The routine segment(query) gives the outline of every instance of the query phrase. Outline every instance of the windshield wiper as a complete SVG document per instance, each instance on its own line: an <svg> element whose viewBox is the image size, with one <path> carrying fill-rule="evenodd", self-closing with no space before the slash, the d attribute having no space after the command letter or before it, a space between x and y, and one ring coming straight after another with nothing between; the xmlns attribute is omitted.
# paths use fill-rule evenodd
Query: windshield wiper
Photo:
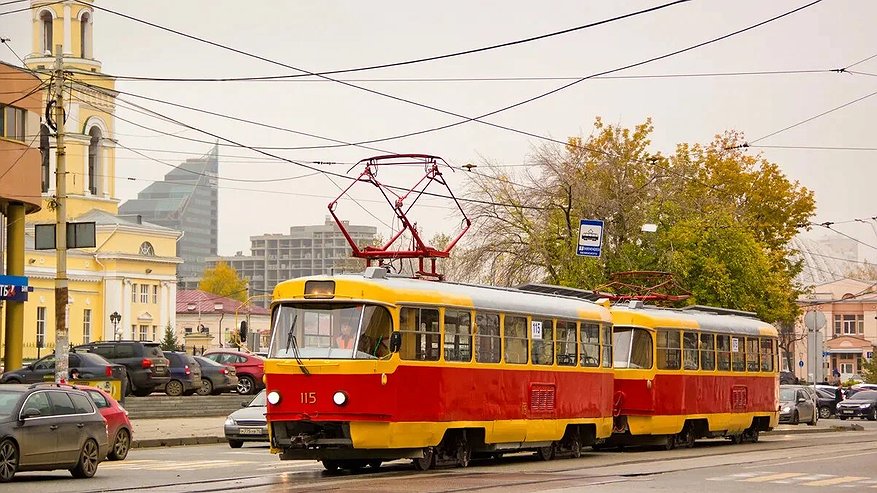
<svg viewBox="0 0 877 493"><path fill-rule="evenodd" d="M300 357L297 341L295 334L294 335L295 324L297 320L297 313L294 317L290 327L289 335L288 336L286 349L287 354L291 346L293 351L293 355L300 369L304 375L309 376L310 374L309 370L306 367Z"/></svg>

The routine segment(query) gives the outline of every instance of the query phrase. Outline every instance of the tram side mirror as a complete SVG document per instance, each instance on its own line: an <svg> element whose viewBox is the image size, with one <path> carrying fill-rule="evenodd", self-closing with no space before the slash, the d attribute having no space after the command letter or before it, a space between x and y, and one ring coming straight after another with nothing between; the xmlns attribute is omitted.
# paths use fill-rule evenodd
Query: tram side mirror
<svg viewBox="0 0 877 493"><path fill-rule="evenodd" d="M390 337L390 350L393 354L400 351L402 344L402 334L399 332L393 332Z"/></svg>

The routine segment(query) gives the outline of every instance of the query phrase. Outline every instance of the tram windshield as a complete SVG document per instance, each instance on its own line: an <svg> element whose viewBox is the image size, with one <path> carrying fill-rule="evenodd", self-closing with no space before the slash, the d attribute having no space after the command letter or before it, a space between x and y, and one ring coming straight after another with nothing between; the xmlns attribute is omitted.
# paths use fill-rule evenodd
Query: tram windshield
<svg viewBox="0 0 877 493"><path fill-rule="evenodd" d="M615 348L614 353L614 368L647 369L652 368L653 360L653 346L651 334L645 329L629 327L622 327L616 326L614 329Z"/></svg>
<svg viewBox="0 0 877 493"><path fill-rule="evenodd" d="M390 357L389 340L392 329L392 317L384 306L347 303L289 303L275 307L272 316L273 323L272 342L269 357L275 358L324 359L382 359Z"/></svg>

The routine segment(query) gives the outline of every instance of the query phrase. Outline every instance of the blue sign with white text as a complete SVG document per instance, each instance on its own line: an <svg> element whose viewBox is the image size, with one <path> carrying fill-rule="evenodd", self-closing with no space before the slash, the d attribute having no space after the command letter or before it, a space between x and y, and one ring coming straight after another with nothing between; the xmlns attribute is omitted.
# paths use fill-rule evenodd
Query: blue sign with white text
<svg viewBox="0 0 877 493"><path fill-rule="evenodd" d="M597 220L581 219L577 250L577 255L591 257L600 257L604 223L602 220Z"/></svg>
<svg viewBox="0 0 877 493"><path fill-rule="evenodd" d="M5 301L10 301L23 302L28 300L28 292L33 291L32 287L28 286L28 278L23 276L16 276L0 275L0 300Z"/></svg>

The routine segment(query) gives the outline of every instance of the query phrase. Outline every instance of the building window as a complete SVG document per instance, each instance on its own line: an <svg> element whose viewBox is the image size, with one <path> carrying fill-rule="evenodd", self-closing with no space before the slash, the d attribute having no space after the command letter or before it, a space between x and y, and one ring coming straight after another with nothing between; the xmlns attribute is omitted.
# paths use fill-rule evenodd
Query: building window
<svg viewBox="0 0 877 493"><path fill-rule="evenodd" d="M45 347L46 314L46 307L37 307L36 334L36 339L37 347Z"/></svg>
<svg viewBox="0 0 877 493"><path fill-rule="evenodd" d="M91 340L91 309L83 309L83 343L89 343Z"/></svg>
<svg viewBox="0 0 877 493"><path fill-rule="evenodd" d="M140 302L143 303L148 303L149 301L149 285L145 284L141 284L140 289Z"/></svg>
<svg viewBox="0 0 877 493"><path fill-rule="evenodd" d="M42 35L41 37L43 53L47 52L51 53L53 48L53 17L50 11L45 10L40 13L40 20Z"/></svg>
<svg viewBox="0 0 877 493"><path fill-rule="evenodd" d="M139 250L140 255L149 256L155 256L155 254L154 247L148 242L143 242L140 247L140 252Z"/></svg>
<svg viewBox="0 0 877 493"><path fill-rule="evenodd" d="M158 301L158 285L153 285L152 288L152 303L157 305Z"/></svg>
<svg viewBox="0 0 877 493"><path fill-rule="evenodd" d="M845 335L864 335L864 315L847 315L834 315L834 333L836 336Z"/></svg>
<svg viewBox="0 0 877 493"><path fill-rule="evenodd" d="M2 109L2 114L0 114L0 137L4 137L8 139L23 142L25 141L25 126L26 110L12 106L8 106L0 105L0 109Z"/></svg>
<svg viewBox="0 0 877 493"><path fill-rule="evenodd" d="M184 329L184 333L187 334L192 334L193 332L193 328L191 327L185 327Z"/></svg>
<svg viewBox="0 0 877 493"><path fill-rule="evenodd" d="M131 302L136 304L137 300L137 292L138 284L134 283L132 283L132 289L131 294L132 292Z"/></svg>
<svg viewBox="0 0 877 493"><path fill-rule="evenodd" d="M159 340L158 335L158 330L156 325L153 325L152 328L152 340L155 341Z"/></svg>
<svg viewBox="0 0 877 493"><path fill-rule="evenodd" d="M141 341L145 341L149 340L148 335L149 337L149 326L147 325L140 325L139 328L139 340Z"/></svg>
<svg viewBox="0 0 877 493"><path fill-rule="evenodd" d="M99 179L98 174L101 173L100 161L101 157L100 148L100 142L102 138L100 127L92 127L89 133L90 137L90 141L88 149L88 191L93 195L97 195Z"/></svg>
<svg viewBox="0 0 877 493"><path fill-rule="evenodd" d="M853 370L853 364L851 363L842 363L840 366L840 372L843 374L850 374L854 373Z"/></svg>
<svg viewBox="0 0 877 493"><path fill-rule="evenodd" d="M80 21L80 38L81 58L91 58L91 15L87 12L82 14Z"/></svg>

